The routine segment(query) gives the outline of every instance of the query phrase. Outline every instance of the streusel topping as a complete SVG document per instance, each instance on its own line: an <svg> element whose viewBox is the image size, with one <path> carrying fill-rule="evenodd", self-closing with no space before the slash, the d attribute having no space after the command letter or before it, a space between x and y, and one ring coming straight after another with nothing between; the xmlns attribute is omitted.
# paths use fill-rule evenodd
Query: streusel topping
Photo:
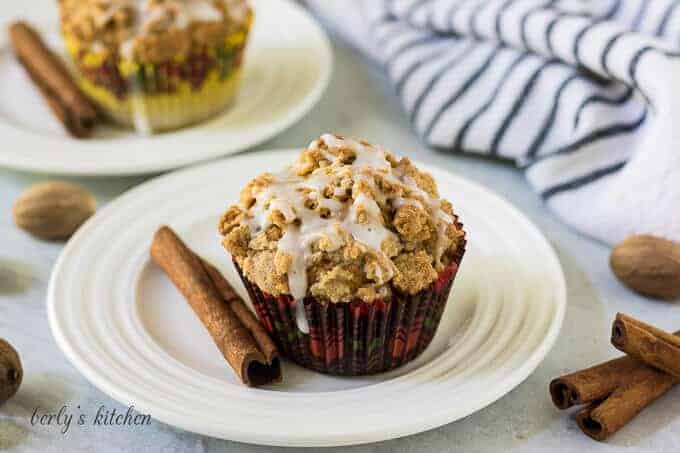
<svg viewBox="0 0 680 453"><path fill-rule="evenodd" d="M277 173L265 173L254 179L242 190L239 203L231 206L223 216L219 226L224 246L233 256L248 279L273 296L288 294L299 300L309 294L333 302L347 302L357 298L372 301L388 296L392 286L405 293L414 294L430 285L442 269L452 261L465 234L457 225L451 204L439 198L436 184L430 175L417 169L407 158L398 158L382 148L362 141L326 134L309 145L292 165Z"/></svg>
<svg viewBox="0 0 680 453"><path fill-rule="evenodd" d="M60 8L64 33L71 38L77 40L81 48L99 52L113 52L130 59L135 58L144 62L156 63L175 58L183 58L193 47L214 46L223 41L229 32L244 26L249 19L251 12L245 0L60 0Z"/></svg>

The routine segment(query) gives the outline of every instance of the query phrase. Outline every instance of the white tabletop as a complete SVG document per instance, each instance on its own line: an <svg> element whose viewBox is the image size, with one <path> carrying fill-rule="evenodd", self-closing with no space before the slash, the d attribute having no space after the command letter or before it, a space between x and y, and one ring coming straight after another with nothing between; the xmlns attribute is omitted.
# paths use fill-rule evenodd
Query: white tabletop
<svg viewBox="0 0 680 453"><path fill-rule="evenodd" d="M625 451L670 453L680 451L680 389L673 390L647 410L605 444L594 442L580 433L571 415L552 408L546 387L551 378L598 362L618 354L608 343L609 329L615 313L620 310L667 329L678 329L677 304L656 302L636 296L618 284L608 267L609 249L568 229L556 220L529 188L520 172L509 164L427 150L413 134L397 102L377 70L337 42L335 48L336 69L331 85L321 102L299 124L257 149L301 147L325 131L364 137L413 158L449 170L481 183L508 199L532 219L558 250L568 281L568 311L561 335L551 354L523 384L496 403L463 420L428 432L392 441L338 450L359 452L426 451L495 452L587 451L592 452ZM56 412L65 405L70 413L84 413L92 417L101 406L124 412L125 408L93 387L73 368L55 344L48 327L45 310L45 292L51 270L63 244L40 242L14 227L10 209L15 198L31 184L48 178L0 169L0 336L9 340L20 352L26 375L18 395L0 409L0 450L21 451L130 451L284 451L207 438L183 432L154 421L144 427L73 425L65 435L57 425L45 426L30 423L35 408L41 413ZM33 0L0 5L0 24L17 17L55 17L53 0ZM102 204L147 178L75 179L92 190Z"/></svg>

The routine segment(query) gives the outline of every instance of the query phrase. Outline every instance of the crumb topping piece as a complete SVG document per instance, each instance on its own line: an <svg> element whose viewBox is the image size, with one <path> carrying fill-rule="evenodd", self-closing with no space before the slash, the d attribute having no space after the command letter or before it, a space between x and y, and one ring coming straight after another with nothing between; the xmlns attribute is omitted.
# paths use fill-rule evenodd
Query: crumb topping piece
<svg viewBox="0 0 680 453"><path fill-rule="evenodd" d="M64 33L81 43L83 48L101 52L114 50L123 57L131 59L135 57L142 61L156 63L185 56L193 46L213 46L223 41L229 32L243 26L249 19L251 12L245 0L60 0L60 8Z"/></svg>
<svg viewBox="0 0 680 453"><path fill-rule="evenodd" d="M241 192L240 201L225 212L219 226L225 248L232 254L247 277L264 291L275 296L289 294L299 301L309 294L333 302L346 302L359 298L365 301L373 301L388 296L393 287L404 293L415 294L433 282L441 269L450 263L464 234L456 225L451 203L439 198L436 184L430 175L417 169L407 158L399 159L384 149L362 141L326 134L309 145L292 165L277 173L266 173L252 180Z"/></svg>

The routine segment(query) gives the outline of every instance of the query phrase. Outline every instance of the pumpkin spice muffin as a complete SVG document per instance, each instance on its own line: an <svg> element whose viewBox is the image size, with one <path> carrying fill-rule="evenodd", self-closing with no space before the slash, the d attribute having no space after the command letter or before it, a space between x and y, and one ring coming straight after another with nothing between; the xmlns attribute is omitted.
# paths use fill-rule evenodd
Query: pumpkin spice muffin
<svg viewBox="0 0 680 453"><path fill-rule="evenodd" d="M245 0L59 0L63 36L69 53L74 61L82 89L115 121L121 124L134 127L144 133L172 129L203 120L223 110L233 99L240 78L243 53L252 20L252 13Z"/></svg>
<svg viewBox="0 0 680 453"><path fill-rule="evenodd" d="M265 173L251 181L241 192L240 201L225 212L219 225L224 247L230 252L260 318L287 356L303 366L331 374L354 375L376 373L395 368L413 359L425 349L434 336L465 249L465 234L449 202L439 198L436 183L430 175L417 169L407 158L398 158L381 148L364 142L326 134L303 151L295 163L278 173Z"/></svg>

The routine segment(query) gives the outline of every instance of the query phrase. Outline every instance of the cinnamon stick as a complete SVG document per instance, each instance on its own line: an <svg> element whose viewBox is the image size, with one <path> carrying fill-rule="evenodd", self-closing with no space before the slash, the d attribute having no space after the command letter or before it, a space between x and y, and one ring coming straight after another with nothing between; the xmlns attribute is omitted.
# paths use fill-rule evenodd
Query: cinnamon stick
<svg viewBox="0 0 680 453"><path fill-rule="evenodd" d="M603 402L596 402L577 413L576 420L581 430L590 437L599 441L605 440L624 426L641 411L672 388L677 383L677 379L663 372L647 366L643 366L632 372L632 376L625 385L619 387Z"/></svg>
<svg viewBox="0 0 680 453"><path fill-rule="evenodd" d="M278 357L278 350L274 342L260 323L244 303L218 269L206 261L201 258L201 263L221 296L241 322L250 332L265 356L266 360L270 363Z"/></svg>
<svg viewBox="0 0 680 453"><path fill-rule="evenodd" d="M559 409L565 409L575 405L588 404L588 406L578 412L576 418L578 425L585 434L594 439L603 441L616 432L646 407L667 392L680 381L676 377L658 369L632 355L627 355L553 380L550 385L550 391L553 402ZM640 336L638 331L653 332L668 343L673 344L680 338L680 331L672 335L623 315L618 315L613 328L612 342L626 338L627 348L640 349ZM636 332L632 337L625 334L632 331ZM631 340L633 346L628 345Z"/></svg>
<svg viewBox="0 0 680 453"><path fill-rule="evenodd" d="M642 322L624 314L618 313L612 327L611 342L616 348L645 363L658 369L662 370L680 380L680 338L672 334Z"/></svg>
<svg viewBox="0 0 680 453"><path fill-rule="evenodd" d="M642 363L628 356L624 356L592 367L587 369L557 378L552 381L549 388L553 403L560 409L566 409L573 406L591 403L606 398L620 386L629 382L635 370L644 367Z"/></svg>
<svg viewBox="0 0 680 453"><path fill-rule="evenodd" d="M228 284L214 267L207 264L185 245L175 232L165 225L157 231L153 239L150 250L153 260L161 267L187 300L189 304L211 335L218 348L244 384L254 386L281 381L282 377L278 353L271 340L264 339L267 335L263 327L250 315L245 314L246 307L233 291L227 292ZM215 284L223 285L220 291Z"/></svg>
<svg viewBox="0 0 680 453"><path fill-rule="evenodd" d="M77 86L64 64L45 44L38 33L25 22L15 22L9 28L9 36L17 59L23 65L33 82L38 88L55 115L71 135L80 138L89 136L97 122L97 111Z"/></svg>
<svg viewBox="0 0 680 453"><path fill-rule="evenodd" d="M559 377L551 381L549 388L552 400L555 406L560 409L566 409L573 406L587 404L605 399L616 389L631 382L635 377L634 370L647 367L646 363L626 355L583 370ZM680 336L680 330L674 334Z"/></svg>

